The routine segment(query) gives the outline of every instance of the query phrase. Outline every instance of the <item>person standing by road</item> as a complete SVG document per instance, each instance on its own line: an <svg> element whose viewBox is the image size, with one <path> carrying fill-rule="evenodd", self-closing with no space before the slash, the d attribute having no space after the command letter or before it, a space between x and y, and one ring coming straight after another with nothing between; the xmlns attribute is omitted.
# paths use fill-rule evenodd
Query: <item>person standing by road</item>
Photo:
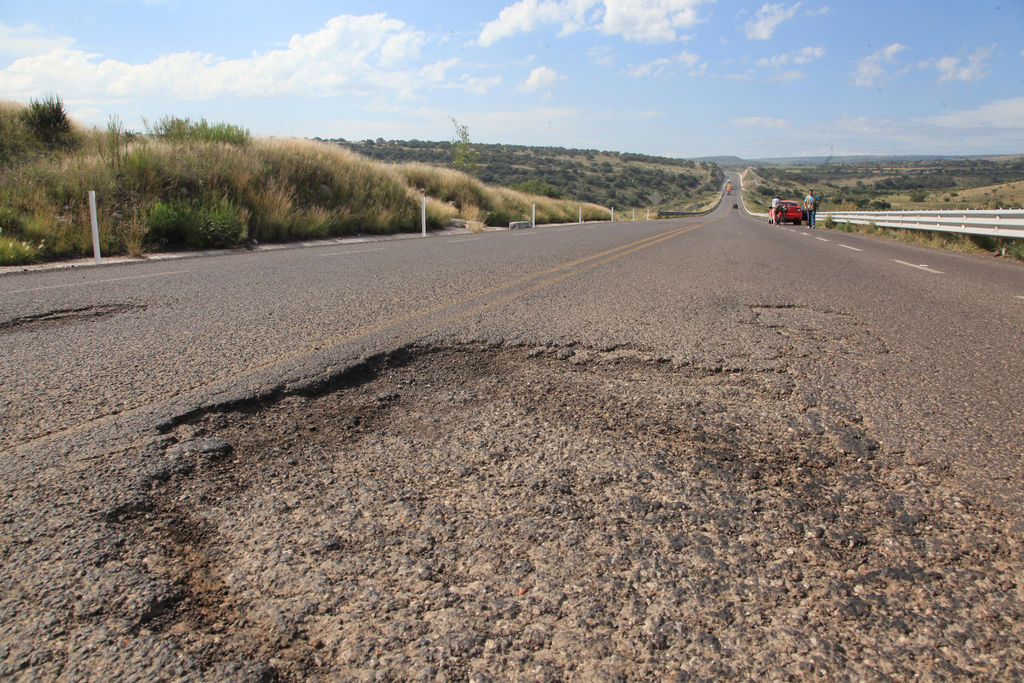
<svg viewBox="0 0 1024 683"><path fill-rule="evenodd" d="M816 228L816 212L818 208L819 198L815 195L815 191L812 188L808 193L803 202L809 228Z"/></svg>
<svg viewBox="0 0 1024 683"><path fill-rule="evenodd" d="M775 196L771 202L771 206L769 214L769 222L772 224L778 224L778 218L777 214L778 206L781 200L779 196Z"/></svg>

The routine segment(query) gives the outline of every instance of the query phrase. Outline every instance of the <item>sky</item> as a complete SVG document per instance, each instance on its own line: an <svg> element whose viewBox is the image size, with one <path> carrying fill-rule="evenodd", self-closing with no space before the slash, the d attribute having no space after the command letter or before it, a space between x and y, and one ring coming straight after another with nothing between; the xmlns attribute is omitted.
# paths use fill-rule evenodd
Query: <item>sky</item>
<svg viewBox="0 0 1024 683"><path fill-rule="evenodd" d="M167 115L242 125L259 137L452 140L455 121L467 127L472 142L568 147L682 157L735 155L750 159L786 156L906 155L987 155L1024 153L1024 0L846 0L765 2L737 0L367 0L272 3L205 0L0 0L0 99L24 103L57 94L78 123L104 128L114 115L130 130L142 131Z"/></svg>

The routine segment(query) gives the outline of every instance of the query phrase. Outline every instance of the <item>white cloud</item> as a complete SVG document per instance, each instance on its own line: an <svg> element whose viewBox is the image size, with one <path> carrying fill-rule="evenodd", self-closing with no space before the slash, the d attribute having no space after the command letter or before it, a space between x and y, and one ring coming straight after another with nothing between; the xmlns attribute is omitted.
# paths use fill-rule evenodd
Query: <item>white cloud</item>
<svg viewBox="0 0 1024 683"><path fill-rule="evenodd" d="M825 48L821 47L805 47L794 54L793 58L794 64L801 64L809 62L822 57L825 55Z"/></svg>
<svg viewBox="0 0 1024 683"><path fill-rule="evenodd" d="M794 53L779 55L773 57L760 59L755 64L760 67L781 67L790 64L804 64L824 56L825 52L825 48L821 47L806 47Z"/></svg>
<svg viewBox="0 0 1024 683"><path fill-rule="evenodd" d="M888 120L878 119L871 119L867 117L854 117L844 113L836 123L835 128L842 131L875 135L880 134L889 134L892 130L893 122Z"/></svg>
<svg viewBox="0 0 1024 683"><path fill-rule="evenodd" d="M795 69L789 69L781 72L775 75L772 80L783 82L793 82L806 79L807 75L802 71Z"/></svg>
<svg viewBox="0 0 1024 683"><path fill-rule="evenodd" d="M778 25L794 16L802 3L799 2L787 8L784 4L770 3L764 4L744 26L746 36L750 39L764 40L771 39Z"/></svg>
<svg viewBox="0 0 1024 683"><path fill-rule="evenodd" d="M516 88L521 92L531 92L550 87L564 78L560 76L552 69L546 66L541 66L532 70L526 81Z"/></svg>
<svg viewBox="0 0 1024 683"><path fill-rule="evenodd" d="M906 73L906 68L898 69L893 74L888 67L895 63L898 54L908 48L904 44L894 43L862 59L859 63L853 77L854 84L861 87L880 87L888 83L900 73Z"/></svg>
<svg viewBox="0 0 1024 683"><path fill-rule="evenodd" d="M678 31L695 26L700 20L697 12L698 6L714 0L520 0L500 11L498 18L484 25L477 42L483 46L489 46L502 39L521 33L532 31L544 25L560 25L559 35L565 36L581 30L596 30L606 35L616 35L633 42L661 43L688 39Z"/></svg>
<svg viewBox="0 0 1024 683"><path fill-rule="evenodd" d="M692 27L698 23L697 6L701 0L605 0L605 14L598 30L607 35L620 35L628 41L655 43L664 43L679 40L687 40L689 36L678 34L676 30Z"/></svg>
<svg viewBox="0 0 1024 683"><path fill-rule="evenodd" d="M940 75L939 82L957 81L974 82L982 80L988 76L987 61L993 54L995 45L989 48L980 47L971 55L966 58L966 62L958 57L947 57L921 62L920 67L925 68L933 67L937 69Z"/></svg>
<svg viewBox="0 0 1024 683"><path fill-rule="evenodd" d="M1010 99L994 101L973 110L966 110L954 111L925 119L929 123L940 126L965 129L980 128L999 128L1024 130L1024 96Z"/></svg>
<svg viewBox="0 0 1024 683"><path fill-rule="evenodd" d="M499 76L487 78L483 78L464 76L460 82L460 86L473 94L482 95L486 94L491 88L496 87L501 84L503 79Z"/></svg>
<svg viewBox="0 0 1024 683"><path fill-rule="evenodd" d="M682 65L689 68L691 75L698 75L704 71L704 65L699 64L699 56L688 51L684 51L672 57L658 59L646 64L630 68L627 73L631 78L650 77L659 77L666 69L678 65Z"/></svg>
<svg viewBox="0 0 1024 683"><path fill-rule="evenodd" d="M544 24L563 24L563 30L569 32L582 20L585 13L597 0L578 3L576 7L570 7L570 3L556 0L521 0L515 4L505 7L499 14L498 18L485 24L478 39L479 45L488 46L504 38L523 32L529 32Z"/></svg>
<svg viewBox="0 0 1024 683"><path fill-rule="evenodd" d="M735 118L729 121L730 126L746 129L779 129L789 127L788 120L778 118L760 117L755 116L751 117Z"/></svg>
<svg viewBox="0 0 1024 683"><path fill-rule="evenodd" d="M0 21L0 55L22 56L43 54L55 50L70 49L75 42L73 38L48 35L43 29L34 24L27 24L20 27L8 26Z"/></svg>
<svg viewBox="0 0 1024 683"><path fill-rule="evenodd" d="M293 36L285 48L234 60L203 53L174 53L143 64L130 64L58 45L43 53L22 57L0 71L0 90L10 97L29 97L48 91L60 91L65 99L138 96L165 96L196 100L227 94L248 97L287 95L316 96L390 91L399 96L408 96L424 84L440 82L457 60L448 60L423 66L412 63L418 60L424 35L398 20L380 14L363 16L342 15L329 20L323 28L313 33Z"/></svg>
<svg viewBox="0 0 1024 683"><path fill-rule="evenodd" d="M607 67L612 65L616 59L612 48L605 46L597 46L588 50L587 54L593 63L598 65Z"/></svg>
<svg viewBox="0 0 1024 683"><path fill-rule="evenodd" d="M805 79L807 75L799 69L784 68L791 64L801 65L822 57L825 53L825 47L806 47L794 53L784 54L758 60L754 65L758 67L775 69L776 73L771 77L773 81L786 82L793 82Z"/></svg>

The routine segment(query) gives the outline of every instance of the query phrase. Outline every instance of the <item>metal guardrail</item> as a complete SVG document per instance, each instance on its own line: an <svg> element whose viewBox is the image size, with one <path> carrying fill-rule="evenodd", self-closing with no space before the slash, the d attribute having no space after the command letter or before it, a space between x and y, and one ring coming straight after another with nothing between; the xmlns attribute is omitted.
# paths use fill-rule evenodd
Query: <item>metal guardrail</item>
<svg viewBox="0 0 1024 683"><path fill-rule="evenodd" d="M869 212L863 211L841 212L818 212L819 221L829 218L836 222L858 224L863 225L873 223L880 227L935 231L1015 239L1024 239L1024 209L987 211L983 210L902 211Z"/></svg>

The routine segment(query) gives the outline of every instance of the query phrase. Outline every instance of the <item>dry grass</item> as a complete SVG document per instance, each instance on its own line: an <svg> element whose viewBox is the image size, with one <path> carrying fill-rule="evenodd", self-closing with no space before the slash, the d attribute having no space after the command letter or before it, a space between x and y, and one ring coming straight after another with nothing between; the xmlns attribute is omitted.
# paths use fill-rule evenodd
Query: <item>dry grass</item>
<svg viewBox="0 0 1024 683"><path fill-rule="evenodd" d="M873 223L864 225L847 223L836 223L829 218L819 224L823 227L851 233L872 235L928 247L964 253L988 253L1002 255L1015 260L1024 260L1024 240L1003 239L943 232L879 227Z"/></svg>
<svg viewBox="0 0 1024 683"><path fill-rule="evenodd" d="M427 227L438 228L460 218L475 229L530 218L531 206L536 203L538 223L576 221L579 204L488 186L460 171L419 165L396 166L373 161L334 144L295 139L254 139L241 144L127 135L115 125L105 131L74 129L72 146L59 150L42 148L19 122L20 105L0 102L0 153L0 203L0 230L17 245L0 251L0 263L82 256L92 253L87 198L90 189L97 192L102 252L139 254L163 247L190 247L189 234L212 235L226 246L251 239L263 242L297 240L357 233L389 233L420 230L420 197L427 196ZM189 229L153 231L153 210L159 209L164 224L178 216L200 224ZM227 212L238 229L203 232L202 220L219 220ZM585 203L585 220L608 219L608 209Z"/></svg>

